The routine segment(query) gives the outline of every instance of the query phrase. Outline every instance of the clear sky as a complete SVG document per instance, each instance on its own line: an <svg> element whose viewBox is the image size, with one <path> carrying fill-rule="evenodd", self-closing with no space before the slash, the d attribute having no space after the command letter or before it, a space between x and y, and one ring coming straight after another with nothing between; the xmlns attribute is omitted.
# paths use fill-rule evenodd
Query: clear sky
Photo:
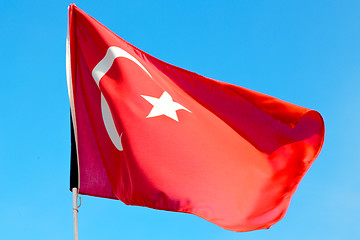
<svg viewBox="0 0 360 240"><path fill-rule="evenodd" d="M95 18L127 41L157 58L208 77L250 88L320 112L325 120L326 134L322 152L300 184L293 198L286 217L270 229L244 233L230 232L191 214L175 213L127 206L119 201L83 196L79 216L79 239L154 239L158 240L209 239L265 239L269 240L308 239L360 239L360 137L360 1L310 0L295 1L279 0L197 1L193 0L171 1L125 1L77 1L76 5ZM65 46L67 19L67 8L71 1L1 1L0 22L0 68L1 72L0 123L0 239L72 239L72 196L69 190L70 141L69 106L65 73Z"/></svg>

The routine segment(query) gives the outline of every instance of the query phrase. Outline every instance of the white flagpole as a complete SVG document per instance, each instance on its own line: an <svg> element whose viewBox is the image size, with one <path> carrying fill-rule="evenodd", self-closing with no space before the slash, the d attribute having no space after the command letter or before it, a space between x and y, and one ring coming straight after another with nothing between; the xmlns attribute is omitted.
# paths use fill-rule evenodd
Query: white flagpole
<svg viewBox="0 0 360 240"><path fill-rule="evenodd" d="M78 189L76 188L72 188L73 204L73 232L74 240L78 240L78 205L77 201L78 197Z"/></svg>
<svg viewBox="0 0 360 240"><path fill-rule="evenodd" d="M67 34L66 43L66 72L68 89L70 104L72 116L74 121L72 122L76 123L74 109L73 91L72 86L71 62L70 52L70 48L69 21L70 15L69 13L68 18ZM74 240L78 240L78 205L77 201L78 197L78 188L72 188L73 204L73 232ZM76 126L74 123L75 129L75 138L76 136ZM81 203L81 197L80 199L80 205ZM69 9L70 7L72 5L69 5Z"/></svg>

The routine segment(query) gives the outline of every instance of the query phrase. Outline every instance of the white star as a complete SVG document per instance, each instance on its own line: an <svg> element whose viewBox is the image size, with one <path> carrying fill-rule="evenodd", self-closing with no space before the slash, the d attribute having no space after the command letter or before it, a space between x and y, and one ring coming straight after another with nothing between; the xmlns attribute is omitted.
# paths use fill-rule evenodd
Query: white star
<svg viewBox="0 0 360 240"><path fill-rule="evenodd" d="M173 101L171 96L165 90L164 92L160 98L156 98L148 96L142 95L141 96L145 99L151 104L153 105L153 107L151 111L147 117L146 118L154 117L162 115L164 115L175 120L175 121L179 121L176 112L178 110L183 109L189 112L191 112L191 111L187 109L178 103L177 103Z"/></svg>

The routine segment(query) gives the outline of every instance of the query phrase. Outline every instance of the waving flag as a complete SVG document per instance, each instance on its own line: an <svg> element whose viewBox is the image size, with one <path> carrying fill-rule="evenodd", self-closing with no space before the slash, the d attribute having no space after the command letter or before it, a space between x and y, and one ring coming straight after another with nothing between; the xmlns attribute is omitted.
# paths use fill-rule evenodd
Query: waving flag
<svg viewBox="0 0 360 240"><path fill-rule="evenodd" d="M302 178L320 152L324 136L324 123L319 113L248 89L204 77L161 61L138 49L122 39L74 5L69 6L69 25L67 47L67 73L74 137L71 178L71 187L77 187L82 194L121 200L126 204L194 214L222 227L234 231L247 231L268 228L283 217L289 205L292 196Z"/></svg>

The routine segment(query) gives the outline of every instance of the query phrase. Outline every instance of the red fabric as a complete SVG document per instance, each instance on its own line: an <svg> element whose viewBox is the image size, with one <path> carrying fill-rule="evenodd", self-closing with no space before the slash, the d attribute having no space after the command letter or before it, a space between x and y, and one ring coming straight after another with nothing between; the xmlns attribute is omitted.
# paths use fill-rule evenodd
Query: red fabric
<svg viewBox="0 0 360 240"><path fill-rule="evenodd" d="M160 61L126 42L74 5L69 6L69 28L72 78L72 92L74 99L74 106L72 110L75 115L74 124L76 131L80 181L78 191L82 194L122 200L125 204L143 206L172 211L192 213L224 228L235 231L246 231L268 228L283 217L289 205L290 200L300 181L320 152L324 136L324 125L321 115L315 111L291 104L278 99L237 86L210 79ZM139 64L125 57L116 58L110 68L101 79L98 87L92 75L93 68L104 58L109 47L115 47L124 50L140 63L148 72L141 68ZM159 99L166 91L174 101L187 109L176 110L177 121L165 115L147 117L154 107L143 95ZM121 140L124 151L119 151L112 142L106 129L102 115L101 94L105 97L110 109L118 134L122 133Z"/></svg>

